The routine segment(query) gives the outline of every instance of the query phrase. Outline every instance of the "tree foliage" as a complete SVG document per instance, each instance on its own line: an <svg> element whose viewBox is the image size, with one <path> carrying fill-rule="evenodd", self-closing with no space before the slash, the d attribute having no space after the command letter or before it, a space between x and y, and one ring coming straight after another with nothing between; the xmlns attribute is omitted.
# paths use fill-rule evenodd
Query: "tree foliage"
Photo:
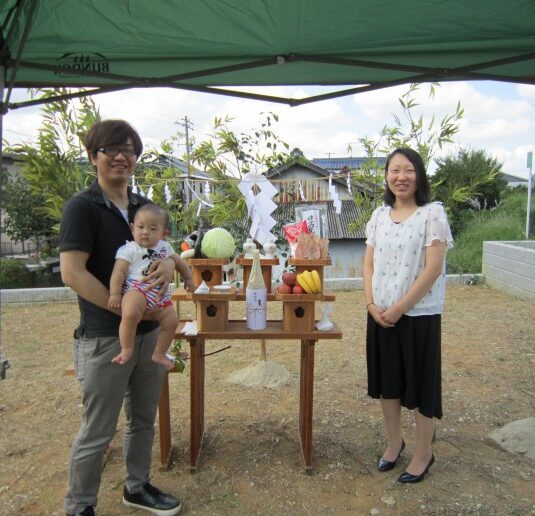
<svg viewBox="0 0 535 516"><path fill-rule="evenodd" d="M84 155L81 139L91 126L101 118L92 97L83 97L76 100L60 100L45 104L41 111L42 119L36 142L19 144L11 146L7 150L23 157L22 174L35 198L33 208L37 214L54 219L58 224L64 202L85 187L94 176L93 168L88 161L83 159ZM66 89L53 90L47 89L32 90L32 95L41 98L49 97L58 93L65 94L70 91ZM57 223L54 229L58 229Z"/></svg>
<svg viewBox="0 0 535 516"><path fill-rule="evenodd" d="M433 178L436 198L444 203L450 217L458 226L461 210L473 210L490 209L497 206L507 186L507 182L502 175L502 165L496 159L486 155L485 150L460 149L456 155L452 155L437 159L437 170ZM462 195L457 194L460 190ZM464 195L465 191L469 195Z"/></svg>
<svg viewBox="0 0 535 516"><path fill-rule="evenodd" d="M367 192L363 192L360 188L356 188L355 202L360 208L362 215L360 220L350 225L352 230L361 229L369 218L378 201L382 198L384 190L384 172L383 167L379 167L377 157L382 155L386 156L396 148L401 147L409 147L418 151L427 167L432 160L445 144L453 142L453 137L458 133L460 121L464 115L464 111L458 101L454 112L437 121L434 115L430 120L425 119L423 114L415 114L419 104L415 97L421 86L417 84L411 84L408 89L398 100L401 107L401 114L393 113L394 124L390 126L386 125L381 129L377 138L373 139L366 136L358 138L357 142L363 147L367 159L365 165L354 173L354 180L358 187L359 182L373 187ZM428 97L430 101L434 98L436 89L439 85L434 83L430 85ZM469 192L456 192L456 194L464 196Z"/></svg>
<svg viewBox="0 0 535 516"><path fill-rule="evenodd" d="M23 177L18 177L8 181L2 188L2 206L4 215L2 229L10 238L16 242L23 242L30 239L38 241L51 237L54 233L53 228L55 220L45 214L38 213L33 207L45 204L45 199L43 195L34 193L29 184Z"/></svg>
<svg viewBox="0 0 535 516"><path fill-rule="evenodd" d="M215 185L215 191L211 193L210 202L214 206L204 211L203 216L207 218L211 225L226 227L238 242L244 241L247 235L246 212L246 202L238 188L238 180L250 172L261 174L276 166L285 162L288 158L288 145L279 138L274 131L274 126L278 120L277 115L265 112L259 126L246 133L237 133L229 127L232 119L227 116L223 118L215 118L213 131L206 140L197 145L190 155L186 156L190 163L209 173ZM196 199L184 212L184 217L191 221L195 221L199 203Z"/></svg>

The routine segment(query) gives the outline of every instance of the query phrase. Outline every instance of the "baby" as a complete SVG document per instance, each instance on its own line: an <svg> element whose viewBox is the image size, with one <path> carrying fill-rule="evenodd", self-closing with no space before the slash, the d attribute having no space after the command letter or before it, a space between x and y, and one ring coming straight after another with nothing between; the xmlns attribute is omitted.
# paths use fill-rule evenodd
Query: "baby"
<svg viewBox="0 0 535 516"><path fill-rule="evenodd" d="M153 361L161 364L169 370L173 368L173 361L167 357L166 352L174 339L178 318L168 293L160 297L159 287L147 290L148 285L145 281L149 268L154 261L172 257L178 270L184 279L184 287L189 290L193 288L191 273L187 264L176 255L169 243L162 239L169 233L167 228L169 219L167 212L156 204L146 204L139 208L131 225L134 241L128 242L117 250L115 264L110 281L110 297L108 303L110 309L121 308L122 317L119 329L119 336L121 351L111 362L123 365L132 357L137 327L147 309L154 309L153 316L160 324L161 329L152 357Z"/></svg>

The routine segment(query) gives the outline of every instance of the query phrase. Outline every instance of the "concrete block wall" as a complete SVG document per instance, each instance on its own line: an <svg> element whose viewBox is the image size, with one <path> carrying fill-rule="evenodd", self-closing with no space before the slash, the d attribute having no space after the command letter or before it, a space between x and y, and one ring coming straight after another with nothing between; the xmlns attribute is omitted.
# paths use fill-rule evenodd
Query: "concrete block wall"
<svg viewBox="0 0 535 516"><path fill-rule="evenodd" d="M11 303L15 304L36 303L63 302L77 302L77 295L69 287L58 287L56 288L22 289L14 289L0 290L0 304L6 304ZM363 290L363 282L362 277L356 277L352 278L325 278L324 282L326 291L338 291L359 290ZM448 284L479 284L485 281L483 274L457 274L455 275L447 275L446 280ZM170 289L174 289L173 284Z"/></svg>
<svg viewBox="0 0 535 516"><path fill-rule="evenodd" d="M0 304L14 303L16 304L48 302L73 302L77 301L77 297L74 291L67 287L56 287L52 288L40 288L18 289L2 289L0 292Z"/></svg>
<svg viewBox="0 0 535 516"><path fill-rule="evenodd" d="M525 299L535 300L535 241L488 241L483 243L483 260L482 269L487 284L517 297Z"/></svg>

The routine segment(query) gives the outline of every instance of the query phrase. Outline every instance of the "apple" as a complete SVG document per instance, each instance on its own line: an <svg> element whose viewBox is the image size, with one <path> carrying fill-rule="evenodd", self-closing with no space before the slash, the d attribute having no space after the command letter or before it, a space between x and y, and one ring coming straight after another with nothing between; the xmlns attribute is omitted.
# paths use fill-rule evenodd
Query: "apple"
<svg viewBox="0 0 535 516"><path fill-rule="evenodd" d="M296 274L293 272L286 272L282 274L282 279L283 283L290 286L294 286L296 282Z"/></svg>
<svg viewBox="0 0 535 516"><path fill-rule="evenodd" d="M303 288L299 285L294 285L292 288L292 293L295 294L304 294L305 292Z"/></svg>
<svg viewBox="0 0 535 516"><path fill-rule="evenodd" d="M277 286L277 291L282 294L291 294L292 292L292 287L286 284L281 284Z"/></svg>

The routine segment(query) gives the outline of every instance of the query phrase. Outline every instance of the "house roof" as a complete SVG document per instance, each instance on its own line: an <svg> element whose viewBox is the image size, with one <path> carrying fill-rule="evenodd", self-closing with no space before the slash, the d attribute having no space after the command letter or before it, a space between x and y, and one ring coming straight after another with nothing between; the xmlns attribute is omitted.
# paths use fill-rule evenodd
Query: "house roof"
<svg viewBox="0 0 535 516"><path fill-rule="evenodd" d="M511 174L506 173L502 173L502 177L508 182L517 182L528 183L528 179L523 177L518 176Z"/></svg>
<svg viewBox="0 0 535 516"><path fill-rule="evenodd" d="M276 220L283 223L289 220L295 220L295 208L299 206L327 205L328 233L329 240L360 239L366 238L364 228L357 231L350 232L347 228L348 224L357 221L362 217L362 213L353 200L342 200L341 214L336 214L332 201L325 201L309 203L302 202L300 203L287 203L279 205L273 215Z"/></svg>
<svg viewBox="0 0 535 516"><path fill-rule="evenodd" d="M331 172L307 160L301 155L282 165L269 170L266 175L269 180L283 175L283 173L294 167L304 168L312 171L322 177L329 177ZM371 192L373 190L372 185L368 185L358 180L356 183L357 188ZM346 177L333 177L333 181L338 183L347 188Z"/></svg>
<svg viewBox="0 0 535 516"><path fill-rule="evenodd" d="M183 160L175 157L162 154L157 154L151 159L144 161L139 165L146 166L167 167L174 168L182 172L181 176L183 177L187 175L190 177L196 179L210 179L211 175L194 167L192 169L189 175L188 174L188 164Z"/></svg>
<svg viewBox="0 0 535 516"><path fill-rule="evenodd" d="M345 166L352 170L361 168L369 158L365 157L340 157L338 158L313 158L312 162L316 165L330 171L337 171L342 170ZM376 157L378 165L382 167L386 164L386 157Z"/></svg>

